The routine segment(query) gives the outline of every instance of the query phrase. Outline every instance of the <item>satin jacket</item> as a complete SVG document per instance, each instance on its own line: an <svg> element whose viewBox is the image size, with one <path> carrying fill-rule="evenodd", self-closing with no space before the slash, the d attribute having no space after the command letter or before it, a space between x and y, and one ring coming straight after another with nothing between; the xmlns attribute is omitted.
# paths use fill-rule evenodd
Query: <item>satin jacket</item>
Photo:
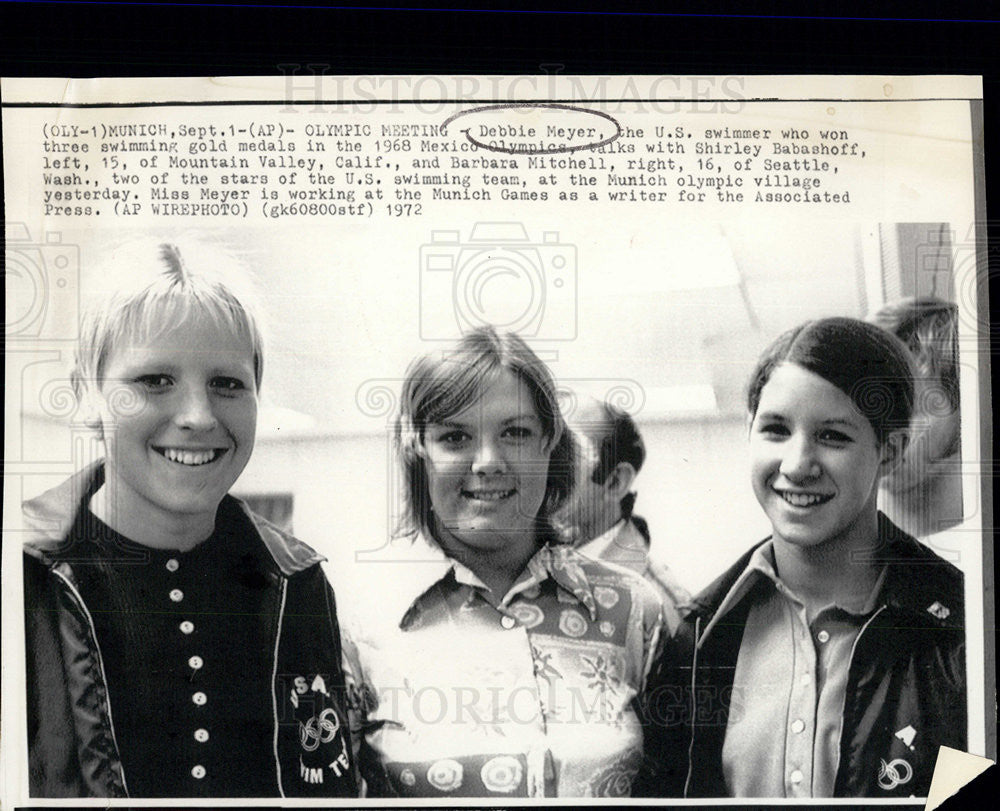
<svg viewBox="0 0 1000 811"><path fill-rule="evenodd" d="M849 671L834 797L926 797L940 745L966 750L967 718L963 574L879 514L879 531L882 542L872 562L887 564L888 570L875 610L864 623L855 644ZM664 647L650 675L644 709L646 724L646 761L635 792L641 796L694 797L726 797L722 750L730 714L739 712L739 698L732 689L746 619L757 592L753 589L717 623L712 622L719 606L750 560L752 549L693 600L692 609L669 644ZM756 586L767 589L765 577Z"/></svg>
<svg viewBox="0 0 1000 811"><path fill-rule="evenodd" d="M103 465L99 461L23 507L28 536L24 548L24 568L29 788L32 797L130 797L114 726L115 697L109 694L102 656L90 611L78 588L74 572L75 540L69 534L78 514L104 481ZM260 721L273 729L273 796L357 796L357 783L345 707L339 631L334 595L319 564L322 558L309 547L252 514L242 502L227 495L219 508L265 548L263 577L271 610L261 612L259 631L273 653L270 703L274 714Z"/></svg>

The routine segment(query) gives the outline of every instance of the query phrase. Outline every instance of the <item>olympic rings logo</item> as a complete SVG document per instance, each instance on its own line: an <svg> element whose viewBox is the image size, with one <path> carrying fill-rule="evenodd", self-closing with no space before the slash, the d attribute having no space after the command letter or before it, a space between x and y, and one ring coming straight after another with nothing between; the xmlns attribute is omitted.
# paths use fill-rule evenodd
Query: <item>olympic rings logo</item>
<svg viewBox="0 0 1000 811"><path fill-rule="evenodd" d="M321 744L333 741L340 727L340 721L333 708L327 708L321 712L319 716L310 718L305 724L299 723L300 742L303 749L308 752L315 751Z"/></svg>
<svg viewBox="0 0 1000 811"><path fill-rule="evenodd" d="M888 763L884 759L880 759L880 765L878 781L879 786L884 790L889 791L910 781L913 775L913 770L911 765L907 761L897 758Z"/></svg>

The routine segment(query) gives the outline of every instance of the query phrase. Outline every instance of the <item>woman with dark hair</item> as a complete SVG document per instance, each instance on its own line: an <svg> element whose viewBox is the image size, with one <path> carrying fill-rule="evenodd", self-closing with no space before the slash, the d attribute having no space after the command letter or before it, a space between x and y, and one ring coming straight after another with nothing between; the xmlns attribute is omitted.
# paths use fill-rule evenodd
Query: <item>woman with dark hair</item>
<svg viewBox="0 0 1000 811"><path fill-rule="evenodd" d="M627 796L642 755L642 730L634 709L662 622L657 595L636 574L586 559L560 541L549 520L572 487L573 445L561 415L552 374L518 336L483 328L466 335L451 352L430 354L414 361L405 379L395 440L404 480L405 508L397 537L389 544L384 562L372 563L344 626L346 665L362 766L369 796L456 797Z"/></svg>
<svg viewBox="0 0 1000 811"><path fill-rule="evenodd" d="M651 720L642 792L689 797L926 797L940 745L966 749L966 708L962 574L891 523L877 508L878 485L902 457L915 396L907 349L893 336L860 320L831 318L806 323L777 339L760 360L749 385L751 484L774 531L692 601L693 609L657 663L645 704Z"/></svg>

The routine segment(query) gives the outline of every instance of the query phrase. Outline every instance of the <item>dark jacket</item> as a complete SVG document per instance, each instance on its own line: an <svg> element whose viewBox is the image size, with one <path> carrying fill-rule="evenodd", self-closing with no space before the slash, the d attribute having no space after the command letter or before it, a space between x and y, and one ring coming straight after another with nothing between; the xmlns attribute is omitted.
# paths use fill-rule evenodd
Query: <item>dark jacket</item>
<svg viewBox="0 0 1000 811"><path fill-rule="evenodd" d="M70 533L78 514L103 482L103 466L98 462L24 506L29 535L24 547L24 572L28 740L30 794L34 797L130 797L113 725L114 696L109 696L104 666L91 614L77 586L73 561L80 558ZM263 547L261 573L271 610L261 611L259 631L275 657L270 664L272 717L260 719L273 729L274 756L273 796L356 796L356 778L346 718L340 640L333 593L320 566L321 556L305 545L249 512L242 502L227 496L220 508L246 534ZM307 730L323 729L319 747Z"/></svg>
<svg viewBox="0 0 1000 811"><path fill-rule="evenodd" d="M963 574L879 515L881 544L873 560L889 565L876 610L862 626L851 660L845 701L839 763L834 792L835 797L926 797L940 745L966 750L967 725ZM705 635L705 630L752 555L752 549L692 601L692 609L672 640L663 650L649 678L645 710L647 723L646 764L638 791L647 796L700 797L727 796L721 755L729 716L740 711L732 686L747 615L760 591L752 590ZM768 588L763 577L755 588Z"/></svg>

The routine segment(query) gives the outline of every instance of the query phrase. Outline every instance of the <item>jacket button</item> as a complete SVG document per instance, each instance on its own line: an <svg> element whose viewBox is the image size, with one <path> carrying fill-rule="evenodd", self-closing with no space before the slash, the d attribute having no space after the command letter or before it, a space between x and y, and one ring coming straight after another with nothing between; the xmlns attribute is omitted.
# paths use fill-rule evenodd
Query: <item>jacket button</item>
<svg viewBox="0 0 1000 811"><path fill-rule="evenodd" d="M204 706L207 702L207 695L203 692L199 691L192 694L192 700L195 705L200 706Z"/></svg>
<svg viewBox="0 0 1000 811"><path fill-rule="evenodd" d="M179 589L174 589L169 592L169 597L171 601L175 602L179 602L183 600L184 596L183 592Z"/></svg>
<svg viewBox="0 0 1000 811"><path fill-rule="evenodd" d="M191 634L194 630L194 625L192 622L185 620L180 623L179 626L180 631L185 634Z"/></svg>
<svg viewBox="0 0 1000 811"><path fill-rule="evenodd" d="M196 779L203 779L206 775L206 771L204 767L200 764L193 767L191 771L192 776Z"/></svg>
<svg viewBox="0 0 1000 811"><path fill-rule="evenodd" d="M176 559L172 558L166 562L165 566L168 571L172 572L176 572L179 568L179 563Z"/></svg>
<svg viewBox="0 0 1000 811"><path fill-rule="evenodd" d="M797 769L790 772L789 779L792 784L798 784L802 782L804 777L803 773Z"/></svg>
<svg viewBox="0 0 1000 811"><path fill-rule="evenodd" d="M194 736L195 740L201 743L207 742L209 738L209 734L207 730L203 728L199 728L194 732Z"/></svg>
<svg viewBox="0 0 1000 811"><path fill-rule="evenodd" d="M188 661L189 666L193 669L196 670L200 669L204 664L203 659L199 656L195 655L190 657Z"/></svg>
<svg viewBox="0 0 1000 811"><path fill-rule="evenodd" d="M517 625L517 621L513 617L505 615L501 619L501 624L503 628L508 630L512 629Z"/></svg>
<svg viewBox="0 0 1000 811"><path fill-rule="evenodd" d="M805 728L805 722L801 719L795 719L791 725L791 728L794 733L801 733Z"/></svg>
<svg viewBox="0 0 1000 811"><path fill-rule="evenodd" d="M829 641L831 635L825 630L821 630L817 635L818 640L822 645Z"/></svg>

